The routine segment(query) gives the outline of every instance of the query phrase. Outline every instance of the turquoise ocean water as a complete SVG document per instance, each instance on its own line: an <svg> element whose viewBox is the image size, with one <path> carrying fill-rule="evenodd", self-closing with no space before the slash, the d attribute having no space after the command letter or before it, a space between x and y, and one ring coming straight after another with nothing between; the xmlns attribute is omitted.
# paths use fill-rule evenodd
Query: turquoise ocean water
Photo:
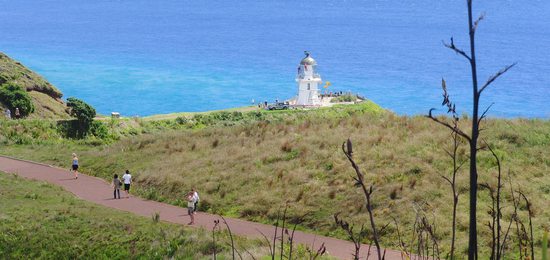
<svg viewBox="0 0 550 260"><path fill-rule="evenodd" d="M242 0L238 1L216 0L205 1L189 0L99 0L95 1L73 0L0 0L0 50L39 72L64 92L66 97L75 96L88 101L102 113L118 111L125 115L145 115L183 111L201 111L249 105L252 99L259 101L289 98L296 94L295 71L305 49L318 61L322 78L331 82L334 91L355 91L400 114L424 114L432 107L440 108L441 98L440 81L443 76L460 111L469 111L471 95L468 63L442 46L442 41L454 36L456 45L467 48L467 32L465 0L417 1L347 0L338 1L320 0L303 1L289 0ZM478 30L478 53L481 82L508 63L518 62L517 66L493 85L482 98L484 106L494 102L491 116L550 118L550 1L505 0L501 1L476 1L475 13L486 12L486 18Z"/></svg>

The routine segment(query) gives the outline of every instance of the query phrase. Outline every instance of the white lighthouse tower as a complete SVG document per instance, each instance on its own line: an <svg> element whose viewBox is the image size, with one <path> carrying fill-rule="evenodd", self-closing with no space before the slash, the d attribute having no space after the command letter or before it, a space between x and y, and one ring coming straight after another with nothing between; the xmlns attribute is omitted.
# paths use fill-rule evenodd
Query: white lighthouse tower
<svg viewBox="0 0 550 260"><path fill-rule="evenodd" d="M321 101L319 95L319 89L318 87L322 82L320 75L317 72L317 64L308 51L305 52L306 57L302 59L298 68L298 72L296 78L298 85L298 96L296 101L296 105L301 106L321 106Z"/></svg>

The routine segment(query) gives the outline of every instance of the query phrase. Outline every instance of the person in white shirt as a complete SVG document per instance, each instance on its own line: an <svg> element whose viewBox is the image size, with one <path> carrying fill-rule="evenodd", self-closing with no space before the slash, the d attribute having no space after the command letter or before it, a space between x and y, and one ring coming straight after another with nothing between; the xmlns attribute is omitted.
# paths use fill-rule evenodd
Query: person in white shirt
<svg viewBox="0 0 550 260"><path fill-rule="evenodd" d="M196 213L197 211L197 205L200 200L199 195L195 188L192 188L194 202L194 208L193 212Z"/></svg>
<svg viewBox="0 0 550 260"><path fill-rule="evenodd" d="M192 192L187 193L186 200L187 198L187 206L188 214L190 218L190 223L189 221L188 225L193 225L194 223L194 210L196 201L193 190Z"/></svg>
<svg viewBox="0 0 550 260"><path fill-rule="evenodd" d="M122 179L124 183L124 190L126 193L128 199L129 197L129 192L132 179L132 175L130 174L129 170L126 170L125 174L122 177Z"/></svg>

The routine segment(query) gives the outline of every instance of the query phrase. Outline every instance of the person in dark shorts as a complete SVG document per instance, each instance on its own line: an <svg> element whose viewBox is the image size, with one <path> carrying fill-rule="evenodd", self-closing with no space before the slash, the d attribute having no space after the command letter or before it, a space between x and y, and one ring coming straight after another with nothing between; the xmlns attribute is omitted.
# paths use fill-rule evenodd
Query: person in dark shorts
<svg viewBox="0 0 550 260"><path fill-rule="evenodd" d="M132 175L130 174L129 170L126 170L125 174L122 177L122 178L124 185L124 190L126 193L128 199L129 197L129 192L131 184Z"/></svg>
<svg viewBox="0 0 550 260"><path fill-rule="evenodd" d="M117 199L117 193L118 195L118 199L120 199L120 190L122 182L121 183L120 179L119 179L117 174L115 174L114 177L112 185L113 185L114 191L114 199Z"/></svg>
<svg viewBox="0 0 550 260"><path fill-rule="evenodd" d="M72 168L71 168L74 173L75 177L75 179L78 179L78 172L79 164L79 160L75 152L74 154L73 152L72 157Z"/></svg>

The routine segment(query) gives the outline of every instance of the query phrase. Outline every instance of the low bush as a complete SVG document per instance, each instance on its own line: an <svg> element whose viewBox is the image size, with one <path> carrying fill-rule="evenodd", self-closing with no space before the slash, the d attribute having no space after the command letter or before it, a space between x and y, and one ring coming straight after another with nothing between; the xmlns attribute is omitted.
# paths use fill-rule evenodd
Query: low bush
<svg viewBox="0 0 550 260"><path fill-rule="evenodd" d="M358 96L354 94L345 94L340 96L339 96L332 99L331 100L330 102L332 103L345 102L354 102L357 100Z"/></svg>
<svg viewBox="0 0 550 260"><path fill-rule="evenodd" d="M14 83L6 83L0 86L0 102L6 105L10 110L13 118L15 115L15 110L18 109L21 117L25 117L34 112L35 107L29 94L22 88L18 85Z"/></svg>

